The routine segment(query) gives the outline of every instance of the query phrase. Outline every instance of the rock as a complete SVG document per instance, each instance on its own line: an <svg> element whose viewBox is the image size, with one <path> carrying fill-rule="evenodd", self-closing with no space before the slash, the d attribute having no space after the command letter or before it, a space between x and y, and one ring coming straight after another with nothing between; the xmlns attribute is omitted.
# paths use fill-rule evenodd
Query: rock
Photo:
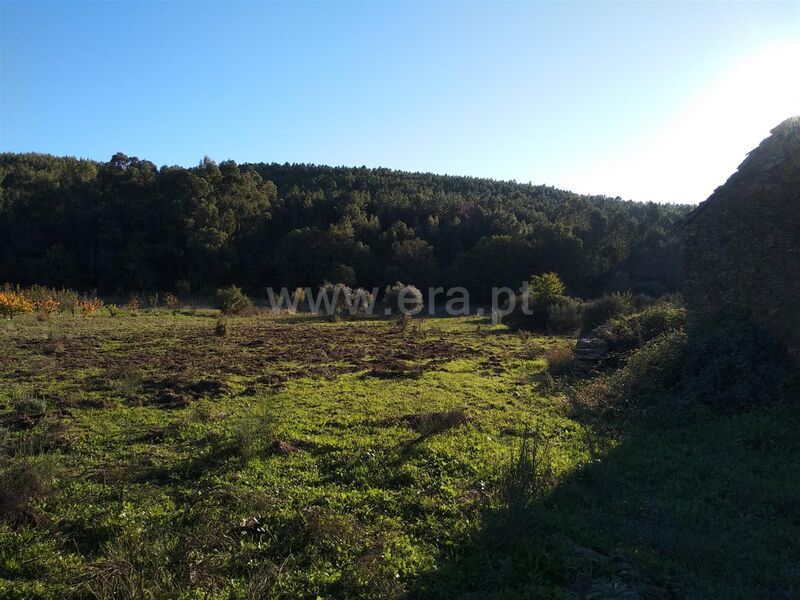
<svg viewBox="0 0 800 600"><path fill-rule="evenodd" d="M290 443L282 440L275 440L272 444L273 451L279 454L283 455L287 455L298 451L299 449Z"/></svg>
<svg viewBox="0 0 800 600"><path fill-rule="evenodd" d="M580 338L576 344L574 352L575 354L575 365L580 369L589 369L593 367L608 356L610 349L607 341L598 337L587 337L585 338Z"/></svg>

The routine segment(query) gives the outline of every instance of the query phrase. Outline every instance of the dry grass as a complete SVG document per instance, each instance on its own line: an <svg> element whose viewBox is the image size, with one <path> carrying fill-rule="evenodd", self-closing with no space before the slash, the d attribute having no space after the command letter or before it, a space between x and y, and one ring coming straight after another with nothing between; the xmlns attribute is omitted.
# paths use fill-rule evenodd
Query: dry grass
<svg viewBox="0 0 800 600"><path fill-rule="evenodd" d="M572 347L564 346L558 346L548 350L546 354L546 358L548 366L548 372L554 377L562 376L572 372L575 356Z"/></svg>

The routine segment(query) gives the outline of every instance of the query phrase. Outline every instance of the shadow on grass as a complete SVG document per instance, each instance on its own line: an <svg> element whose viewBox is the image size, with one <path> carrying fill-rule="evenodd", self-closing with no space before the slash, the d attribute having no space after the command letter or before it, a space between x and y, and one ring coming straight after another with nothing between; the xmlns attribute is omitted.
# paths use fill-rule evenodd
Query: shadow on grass
<svg viewBox="0 0 800 600"><path fill-rule="evenodd" d="M483 512L480 528L445 555L435 571L415 583L409 597L531 598L570 597L599 599L614 598L796 598L800 592L800 463L796 460L800 442L793 433L800 422L797 409L771 407L746 414L722 415L699 409L655 415L626 428L621 444L559 480L558 485L520 515L495 507Z"/></svg>

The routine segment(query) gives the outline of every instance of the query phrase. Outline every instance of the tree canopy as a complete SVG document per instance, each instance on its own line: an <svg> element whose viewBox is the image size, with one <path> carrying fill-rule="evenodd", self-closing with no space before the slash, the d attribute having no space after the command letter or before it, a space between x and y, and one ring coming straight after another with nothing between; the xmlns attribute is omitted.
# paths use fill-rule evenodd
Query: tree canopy
<svg viewBox="0 0 800 600"><path fill-rule="evenodd" d="M239 164L229 160L218 164L207 158L194 168L163 166L119 153L106 162L36 154L0 154L0 281L115 291L188 288L200 292L235 283L257 294L269 286L315 286L326 280L370 288L404 280L419 287L461 285L484 299L492 286L518 286L535 274L557 272L572 294L591 295L620 288L657 294L678 289L682 285L675 224L688 213L690 206L630 202L614 198L580 195L550 187L484 179L371 169L292 164Z"/></svg>

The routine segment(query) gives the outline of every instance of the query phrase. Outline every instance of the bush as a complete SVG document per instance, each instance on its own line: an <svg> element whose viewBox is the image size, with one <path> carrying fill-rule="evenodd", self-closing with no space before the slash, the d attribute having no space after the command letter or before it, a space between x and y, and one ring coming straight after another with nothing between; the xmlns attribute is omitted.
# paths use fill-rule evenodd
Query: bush
<svg viewBox="0 0 800 600"><path fill-rule="evenodd" d="M225 314L235 314L242 315L251 314L255 311L251 299L238 287L233 285L228 287L217 289L215 296L216 296L217 308Z"/></svg>
<svg viewBox="0 0 800 600"><path fill-rule="evenodd" d="M569 297L564 297L547 307L547 330L552 334L563 335L574 334L580 329L581 325L582 306L580 300Z"/></svg>
<svg viewBox="0 0 800 600"><path fill-rule="evenodd" d="M679 308L675 308L665 304L652 306L640 312L611 319L605 324L595 329L593 334L607 341L610 349L616 352L626 352L641 347L647 342L664 333L685 329L686 320L686 310Z"/></svg>
<svg viewBox="0 0 800 600"><path fill-rule="evenodd" d="M528 288L528 293L532 302L547 305L555 302L565 295L566 287L557 274L552 272L548 272L541 275L531 277Z"/></svg>
<svg viewBox="0 0 800 600"><path fill-rule="evenodd" d="M21 394L16 394L12 401L12 407L15 413L27 415L45 413L47 406L46 399L24 393Z"/></svg>
<svg viewBox="0 0 800 600"><path fill-rule="evenodd" d="M76 311L80 304L80 298L77 292L73 290L64 288L56 292L54 298L59 302L59 310L62 312L70 312L72 316L75 316Z"/></svg>
<svg viewBox="0 0 800 600"><path fill-rule="evenodd" d="M4 466L0 467L0 522L15 522L23 518L32 516L32 506L36 500L48 495L55 490L54 462L47 457L35 459L26 457L21 459L6 462Z"/></svg>
<svg viewBox="0 0 800 600"><path fill-rule="evenodd" d="M413 315L419 313L423 307L423 296L419 289L412 285L406 285L400 282L394 284L386 287L384 293L384 305L391 310L393 315L400 313Z"/></svg>
<svg viewBox="0 0 800 600"><path fill-rule="evenodd" d="M357 316L365 316L369 310L370 311L375 299L373 293L363 288L358 288L353 291L352 299L353 303L353 307Z"/></svg>
<svg viewBox="0 0 800 600"><path fill-rule="evenodd" d="M510 329L532 331L546 331L553 335L573 334L580 329L582 309L582 302L578 299L566 296L561 296L553 298L541 297L537 300L528 292L515 296L515 302L512 312L504 316L502 320Z"/></svg>
<svg viewBox="0 0 800 600"><path fill-rule="evenodd" d="M686 332L680 329L662 334L646 343L643 347L633 352L623 366L610 374L592 380L579 393L577 399L581 405L593 407L601 412L614 413L638 411L656 399L675 392L680 386L686 347Z"/></svg>
<svg viewBox="0 0 800 600"><path fill-rule="evenodd" d="M103 307L103 301L94 294L89 294L91 295L86 295L80 300L79 304L83 311L85 316L92 314L98 310Z"/></svg>
<svg viewBox="0 0 800 600"><path fill-rule="evenodd" d="M771 337L742 315L725 315L712 322L691 332L687 346L683 373L684 393L688 398L720 407L732 408L748 406L757 403L792 399L797 392L798 370L790 364L786 352L776 344Z"/></svg>
<svg viewBox="0 0 800 600"><path fill-rule="evenodd" d="M325 297L319 303L320 307L331 320L340 320L353 305L353 290L345 284L341 283L334 284L327 282L319 288L319 293Z"/></svg>
<svg viewBox="0 0 800 600"><path fill-rule="evenodd" d="M560 346L549 349L546 353L546 358L550 375L554 376L560 376L565 375L571 372L573 367L575 355L572 347L564 346Z"/></svg>
<svg viewBox="0 0 800 600"><path fill-rule="evenodd" d="M220 318L216 322L214 330L214 335L218 337L225 337L227 334L227 324L224 320Z"/></svg>
<svg viewBox="0 0 800 600"><path fill-rule="evenodd" d="M15 314L20 314L33 312L34 308L34 303L29 300L22 294L12 291L2 291L0 294L0 315L12 319Z"/></svg>
<svg viewBox="0 0 800 600"><path fill-rule="evenodd" d="M590 332L597 327L607 322L610 318L621 316L632 311L632 298L630 294L625 294L615 293L613 294L604 296L593 301L584 303L582 314L582 332L586 333Z"/></svg>

